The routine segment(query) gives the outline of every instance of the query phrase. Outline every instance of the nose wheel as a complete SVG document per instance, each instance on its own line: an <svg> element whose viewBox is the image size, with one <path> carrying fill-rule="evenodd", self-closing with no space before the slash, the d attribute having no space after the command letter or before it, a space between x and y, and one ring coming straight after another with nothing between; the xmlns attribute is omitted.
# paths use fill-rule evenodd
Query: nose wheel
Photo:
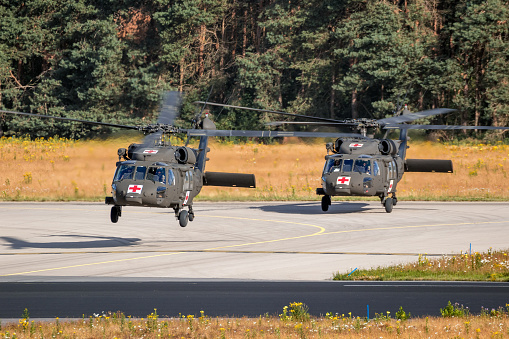
<svg viewBox="0 0 509 339"><path fill-rule="evenodd" d="M323 195L321 203L322 211L328 211L328 209L331 204L331 197L328 195Z"/></svg>
<svg viewBox="0 0 509 339"><path fill-rule="evenodd" d="M113 206L111 209L110 216L112 224L113 223L117 223L119 219L120 216L121 218L121 206Z"/></svg>

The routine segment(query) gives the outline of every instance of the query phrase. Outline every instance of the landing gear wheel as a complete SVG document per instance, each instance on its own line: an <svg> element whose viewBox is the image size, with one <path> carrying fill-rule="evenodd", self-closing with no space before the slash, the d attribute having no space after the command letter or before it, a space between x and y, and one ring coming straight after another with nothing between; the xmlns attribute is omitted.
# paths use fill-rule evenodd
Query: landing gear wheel
<svg viewBox="0 0 509 339"><path fill-rule="evenodd" d="M188 223L189 219L189 215L187 211L186 210L182 210L179 214L179 223L181 227L186 227Z"/></svg>
<svg viewBox="0 0 509 339"><path fill-rule="evenodd" d="M331 204L331 199L329 195L325 195L322 197L321 206L323 212L328 211L328 209Z"/></svg>
<svg viewBox="0 0 509 339"><path fill-rule="evenodd" d="M387 198L384 203L385 209L387 213L391 213L393 208L394 202L393 204L393 199L391 198Z"/></svg>
<svg viewBox="0 0 509 339"><path fill-rule="evenodd" d="M110 217L112 223L117 223L119 218L121 215L121 207L119 206L114 206L111 208Z"/></svg>
<svg viewBox="0 0 509 339"><path fill-rule="evenodd" d="M393 200L393 206L396 206L398 201L398 200L394 195Z"/></svg>
<svg viewBox="0 0 509 339"><path fill-rule="evenodd" d="M194 213L190 212L188 218L190 222L191 220L191 223L194 219Z"/></svg>

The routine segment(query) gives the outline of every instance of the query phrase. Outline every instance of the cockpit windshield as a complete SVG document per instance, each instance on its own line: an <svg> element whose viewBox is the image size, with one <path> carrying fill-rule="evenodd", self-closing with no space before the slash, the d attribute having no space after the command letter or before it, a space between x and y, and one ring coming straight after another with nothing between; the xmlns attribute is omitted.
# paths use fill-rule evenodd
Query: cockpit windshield
<svg viewBox="0 0 509 339"><path fill-rule="evenodd" d="M326 162L325 166L324 167L324 173L341 172L351 172L355 160L351 159L329 158Z"/></svg>
<svg viewBox="0 0 509 339"><path fill-rule="evenodd" d="M371 175L371 164L370 160L361 159L357 159L355 162L354 168L354 172L363 173L370 175Z"/></svg>
<svg viewBox="0 0 509 339"><path fill-rule="evenodd" d="M134 167L135 166L129 165L120 165L117 170L114 180L114 181L118 181L126 179L133 179Z"/></svg>
<svg viewBox="0 0 509 339"><path fill-rule="evenodd" d="M353 163L353 159L345 159L343 165L342 172L351 172L352 170Z"/></svg>
<svg viewBox="0 0 509 339"><path fill-rule="evenodd" d="M149 167L146 179L154 182L158 182L164 184L166 183L166 173L165 168L159 167Z"/></svg>
<svg viewBox="0 0 509 339"><path fill-rule="evenodd" d="M137 166L136 169L135 180L144 180L147 168L144 166Z"/></svg>

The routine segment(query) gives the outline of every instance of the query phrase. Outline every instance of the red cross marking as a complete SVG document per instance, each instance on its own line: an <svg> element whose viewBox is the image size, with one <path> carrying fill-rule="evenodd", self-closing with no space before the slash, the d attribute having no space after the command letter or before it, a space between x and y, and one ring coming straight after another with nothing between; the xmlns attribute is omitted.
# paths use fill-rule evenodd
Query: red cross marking
<svg viewBox="0 0 509 339"><path fill-rule="evenodd" d="M337 181L339 183L344 184L350 180L350 178L348 177L340 177L342 178L338 178Z"/></svg>
<svg viewBox="0 0 509 339"><path fill-rule="evenodd" d="M351 147L359 147L363 145L364 144L351 144Z"/></svg>
<svg viewBox="0 0 509 339"><path fill-rule="evenodd" d="M142 187L138 187L137 185L133 185L135 186L131 186L129 189L134 193L137 193L137 191L142 189Z"/></svg>
<svg viewBox="0 0 509 339"><path fill-rule="evenodd" d="M149 154L153 153L157 153L157 150L145 150L144 153L149 153Z"/></svg>

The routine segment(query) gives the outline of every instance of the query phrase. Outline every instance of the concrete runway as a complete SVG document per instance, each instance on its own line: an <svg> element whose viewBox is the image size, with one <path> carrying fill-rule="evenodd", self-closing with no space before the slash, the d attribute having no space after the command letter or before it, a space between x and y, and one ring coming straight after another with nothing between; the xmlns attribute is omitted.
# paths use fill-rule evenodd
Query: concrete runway
<svg viewBox="0 0 509 339"><path fill-rule="evenodd" d="M122 217L116 225L109 221L110 206L98 203L0 203L0 282L105 281L121 278L136 281L166 279L231 279L296 280L317 281L330 279L335 271L349 272L356 268L373 267L417 260L418 254L443 255L468 251L471 243L472 251L484 251L488 249L507 249L509 236L509 203L406 202L402 199L389 215L378 202L334 202L328 212L322 213L319 202L194 203L196 219L185 228L179 227L172 210L129 207L124 208Z"/></svg>

